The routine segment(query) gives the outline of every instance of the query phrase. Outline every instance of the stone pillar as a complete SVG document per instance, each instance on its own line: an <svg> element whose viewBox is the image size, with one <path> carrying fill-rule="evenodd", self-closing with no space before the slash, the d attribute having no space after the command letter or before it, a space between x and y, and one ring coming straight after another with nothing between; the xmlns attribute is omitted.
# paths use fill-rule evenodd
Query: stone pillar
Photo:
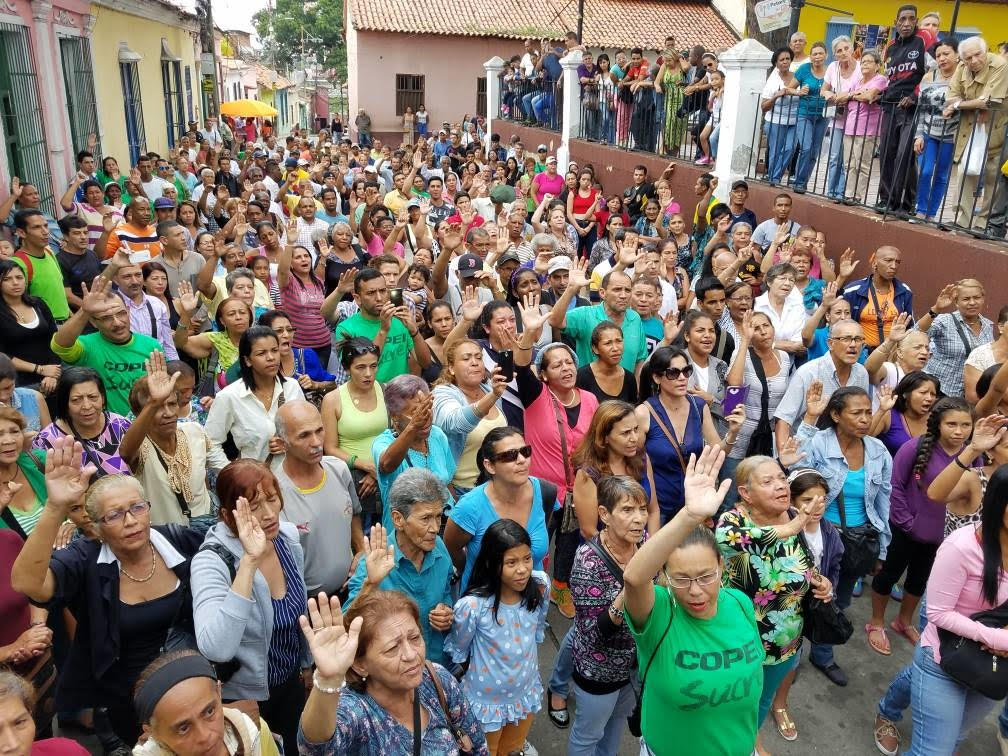
<svg viewBox="0 0 1008 756"><path fill-rule="evenodd" d="M582 50L574 49L559 60L563 70L562 89L562 102L561 143L557 150L558 166L558 172L565 175L570 159L570 141L579 137L581 116L580 85L577 70L582 61Z"/></svg>
<svg viewBox="0 0 1008 756"><path fill-rule="evenodd" d="M501 82L500 78L506 62L499 56L495 56L483 64L486 74L486 108L485 149L489 151L491 135L494 131L493 124L494 119L500 116L499 107L501 92Z"/></svg>
<svg viewBox="0 0 1008 756"><path fill-rule="evenodd" d="M57 203L63 187L67 186L69 179L76 169L69 133L69 124L58 103L65 103L65 93L61 91L62 76L56 75L46 75L46 70L61 71L52 24L52 4L47 0L35 0L31 4L35 35L33 40L36 61L41 70L36 71L42 121L40 127L44 130L49 148L54 197Z"/></svg>
<svg viewBox="0 0 1008 756"><path fill-rule="evenodd" d="M741 41L719 56L719 64L725 75L717 160L713 171L718 179L718 186L715 194L722 201L726 201L732 182L745 177L758 147L759 132L754 133L759 105L759 97L766 82L772 54L770 50L754 39L748 38Z"/></svg>

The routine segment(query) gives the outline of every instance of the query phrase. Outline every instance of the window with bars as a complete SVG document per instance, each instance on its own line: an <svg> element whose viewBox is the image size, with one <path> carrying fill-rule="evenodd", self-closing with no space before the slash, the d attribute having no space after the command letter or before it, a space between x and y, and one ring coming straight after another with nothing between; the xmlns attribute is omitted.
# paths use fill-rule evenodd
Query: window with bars
<svg viewBox="0 0 1008 756"><path fill-rule="evenodd" d="M173 148L177 139L185 130L181 82L181 63L177 61L161 60L163 93L166 117L166 124L168 143L169 148Z"/></svg>
<svg viewBox="0 0 1008 756"><path fill-rule="evenodd" d="M186 111L188 121L194 121L193 98L191 68L190 66L185 66L184 70L184 74L186 101Z"/></svg>
<svg viewBox="0 0 1008 756"><path fill-rule="evenodd" d="M140 87L137 64L120 62L120 73L124 102L125 119L128 145L130 155L131 165L136 165L140 154L147 152Z"/></svg>
<svg viewBox="0 0 1008 756"><path fill-rule="evenodd" d="M425 80L424 75L408 74L396 74L396 116L404 115L406 107L411 107L414 113L420 104L424 102Z"/></svg>
<svg viewBox="0 0 1008 756"><path fill-rule="evenodd" d="M37 77L32 63L34 59L27 27L8 23L0 23L0 121L3 148L6 153L10 176L17 176L24 182L29 182L37 187L41 201L41 209L51 217L56 217L56 208L52 188L52 180Z"/></svg>
<svg viewBox="0 0 1008 756"><path fill-rule="evenodd" d="M100 165L102 154L99 133L90 42L87 38L77 37L60 38L60 50L66 97L66 109L74 152L90 150Z"/></svg>
<svg viewBox="0 0 1008 756"><path fill-rule="evenodd" d="M485 115L487 111L487 76L477 77L476 84L476 108L475 113Z"/></svg>

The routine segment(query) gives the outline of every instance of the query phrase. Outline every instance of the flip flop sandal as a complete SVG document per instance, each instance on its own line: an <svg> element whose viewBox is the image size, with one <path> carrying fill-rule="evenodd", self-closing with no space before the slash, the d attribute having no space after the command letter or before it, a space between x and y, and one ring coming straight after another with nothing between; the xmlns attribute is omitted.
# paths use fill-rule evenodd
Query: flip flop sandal
<svg viewBox="0 0 1008 756"><path fill-rule="evenodd" d="M565 729L569 727L570 723L570 715L567 707L559 708L552 707L551 696L547 691L547 702L548 716L551 722L557 727L561 729Z"/></svg>
<svg viewBox="0 0 1008 756"><path fill-rule="evenodd" d="M891 650L885 627L881 626L874 626L870 624L865 624L865 630L870 647L877 653L887 656L891 654ZM884 646L875 644L872 639L872 633L880 633L884 642Z"/></svg>
<svg viewBox="0 0 1008 756"><path fill-rule="evenodd" d="M904 625L899 619L891 621L890 628L895 632L910 641L912 645L916 646L920 639L920 635L916 628L911 625Z"/></svg>
<svg viewBox="0 0 1008 756"><path fill-rule="evenodd" d="M779 734L785 741L795 741L798 736L796 725L791 719L787 708L773 709L773 714Z"/></svg>

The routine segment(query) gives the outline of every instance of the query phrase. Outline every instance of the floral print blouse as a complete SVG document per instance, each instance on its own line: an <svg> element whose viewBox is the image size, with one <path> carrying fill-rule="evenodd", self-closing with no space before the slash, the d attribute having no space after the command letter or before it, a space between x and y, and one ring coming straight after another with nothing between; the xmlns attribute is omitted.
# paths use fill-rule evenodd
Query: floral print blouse
<svg viewBox="0 0 1008 756"><path fill-rule="evenodd" d="M298 749L300 756L388 756L413 753L413 733L400 723L368 695L345 687L339 699L336 729L328 742L315 744L308 742L299 728ZM421 752L426 756L456 756L459 751L440 703L429 671L425 669L423 679L418 689L421 704L429 713L429 720L421 741ZM439 677L453 725L462 730L472 741L476 756L490 756L484 733L455 678L440 665L431 663Z"/></svg>
<svg viewBox="0 0 1008 756"><path fill-rule="evenodd" d="M766 653L765 664L775 664L786 660L795 654L801 646L803 621L801 610L803 597L810 587L809 580L813 566L796 535L780 540L773 528L756 525L745 510L737 508L724 513L719 520L715 534L721 553L725 560L724 585L742 591L753 600L758 627Z"/></svg>

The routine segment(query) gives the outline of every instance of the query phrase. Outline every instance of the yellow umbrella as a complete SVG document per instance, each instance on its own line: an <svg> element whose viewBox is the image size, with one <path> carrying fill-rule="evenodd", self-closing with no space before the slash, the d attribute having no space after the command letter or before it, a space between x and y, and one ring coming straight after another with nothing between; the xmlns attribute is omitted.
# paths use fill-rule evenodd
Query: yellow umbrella
<svg viewBox="0 0 1008 756"><path fill-rule="evenodd" d="M269 117L276 116L279 111L265 103L256 100L244 99L237 100L226 102L221 104L220 111L223 115L247 117Z"/></svg>

